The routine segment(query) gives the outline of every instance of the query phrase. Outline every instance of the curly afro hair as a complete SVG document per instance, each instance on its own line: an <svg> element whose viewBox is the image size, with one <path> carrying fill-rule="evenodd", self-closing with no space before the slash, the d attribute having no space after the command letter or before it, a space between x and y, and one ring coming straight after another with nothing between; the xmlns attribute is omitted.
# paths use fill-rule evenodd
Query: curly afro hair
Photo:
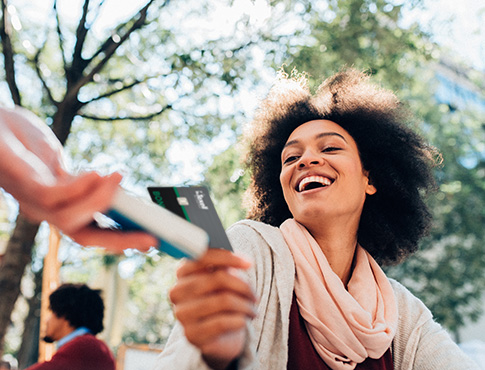
<svg viewBox="0 0 485 370"><path fill-rule="evenodd" d="M412 116L391 91L385 90L370 82L369 76L353 69L345 69L324 81L314 95L310 91L306 76L302 74L291 76L281 72L277 81L261 104L247 133L248 149L246 162L251 174L251 184L246 195L249 202L248 218L278 226L292 216L284 199L279 179L281 168L281 152L290 134L299 126L309 121L325 119L337 123L351 135L357 144L364 169L368 172L371 183L378 189L377 193L366 198L358 231L358 242L381 264L395 264L417 250L419 240L428 233L431 223L431 215L424 201L425 195L435 187L432 169L440 155L411 129Z"/></svg>
<svg viewBox="0 0 485 370"><path fill-rule="evenodd" d="M100 295L102 291L92 289L84 284L63 284L52 293L49 297L50 309L57 316L66 319L73 328L85 327L89 329L94 336L103 330L104 304Z"/></svg>

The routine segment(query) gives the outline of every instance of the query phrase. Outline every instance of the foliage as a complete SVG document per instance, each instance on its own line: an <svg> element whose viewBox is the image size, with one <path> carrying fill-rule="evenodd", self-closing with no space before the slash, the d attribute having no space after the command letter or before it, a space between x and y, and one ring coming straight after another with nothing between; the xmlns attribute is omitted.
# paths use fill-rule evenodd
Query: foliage
<svg viewBox="0 0 485 370"><path fill-rule="evenodd" d="M127 312L124 327L123 342L128 343L143 343L160 346L164 344L174 322L174 318L171 309L171 304L168 298L168 291L175 281L175 268L178 264L176 260L166 255L153 254L146 257L140 257L133 275L129 280L129 294L130 298L126 307Z"/></svg>
<svg viewBox="0 0 485 370"><path fill-rule="evenodd" d="M485 290L485 257L483 253L485 234L483 227L485 220L485 153L483 145L485 133L481 123L485 116L485 111L479 112L473 109L451 110L449 106L444 104L436 105L430 104L425 115L425 130L428 137L440 150L443 156L443 165L436 169L438 189L429 202L435 218L434 225L430 237L425 240L421 250L416 256L397 268L391 269L391 273L408 286L429 306L436 318L454 333L457 340L460 340L459 330L467 320L477 320L483 312L482 298Z"/></svg>
<svg viewBox="0 0 485 370"><path fill-rule="evenodd" d="M211 165L208 169L205 178L205 185L209 187L211 195L214 200L216 208L223 224L226 228L239 220L243 219L245 215L244 205L244 192L247 188L249 184L249 178L240 159L240 153L241 149L236 145L229 147L222 155L216 157Z"/></svg>

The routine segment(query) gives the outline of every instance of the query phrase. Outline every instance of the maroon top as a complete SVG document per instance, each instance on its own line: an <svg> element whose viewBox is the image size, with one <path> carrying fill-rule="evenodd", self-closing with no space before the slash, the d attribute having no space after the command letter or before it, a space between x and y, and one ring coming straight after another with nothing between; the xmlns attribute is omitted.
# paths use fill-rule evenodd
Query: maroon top
<svg viewBox="0 0 485 370"><path fill-rule="evenodd" d="M331 370L331 368L324 362L315 349L308 334L303 317L300 314L295 294L291 304L289 323L289 338L288 359L287 370L305 369L320 370ZM386 353L379 359L374 359L368 358L362 363L357 364L355 370L393 370L393 364L391 352L389 348Z"/></svg>
<svg viewBox="0 0 485 370"><path fill-rule="evenodd" d="M59 348L50 361L36 364L28 368L28 370L115 370L116 367L114 358L106 344L91 334L86 334L75 338Z"/></svg>

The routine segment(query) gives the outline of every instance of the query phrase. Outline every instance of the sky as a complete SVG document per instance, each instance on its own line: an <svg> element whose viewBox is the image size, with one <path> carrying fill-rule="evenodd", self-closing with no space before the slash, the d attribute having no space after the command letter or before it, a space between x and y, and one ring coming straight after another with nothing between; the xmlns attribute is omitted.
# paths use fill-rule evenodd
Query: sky
<svg viewBox="0 0 485 370"><path fill-rule="evenodd" d="M485 72L485 28L481 25L485 25L485 2L481 0L424 0L424 10L407 14L409 20L418 19L424 28L432 32L434 41L450 49L452 53L460 56L472 66L480 70Z"/></svg>

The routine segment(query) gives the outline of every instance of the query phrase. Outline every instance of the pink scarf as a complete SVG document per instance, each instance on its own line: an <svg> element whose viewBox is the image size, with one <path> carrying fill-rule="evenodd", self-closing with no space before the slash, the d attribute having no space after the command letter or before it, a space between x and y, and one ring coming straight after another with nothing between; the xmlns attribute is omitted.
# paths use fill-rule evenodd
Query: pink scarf
<svg viewBox="0 0 485 370"><path fill-rule="evenodd" d="M347 290L340 279L332 270L322 250L306 228L293 219L284 221L280 228L294 258L296 270L295 291L298 305L315 349L332 370L353 369L368 357L376 359L381 358L390 346L396 330L398 314L393 290L386 276L374 259L359 244L356 249L355 266Z"/></svg>

